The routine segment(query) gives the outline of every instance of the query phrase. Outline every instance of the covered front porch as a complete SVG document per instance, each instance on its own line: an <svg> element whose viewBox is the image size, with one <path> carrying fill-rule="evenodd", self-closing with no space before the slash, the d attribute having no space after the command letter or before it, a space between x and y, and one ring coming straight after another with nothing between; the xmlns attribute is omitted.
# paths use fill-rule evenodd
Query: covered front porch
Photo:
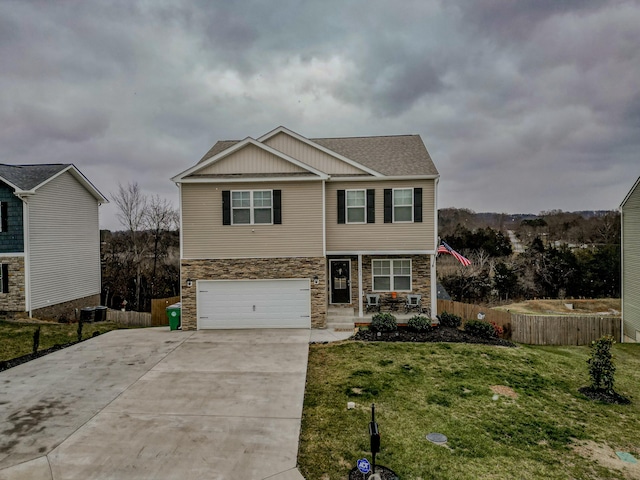
<svg viewBox="0 0 640 480"><path fill-rule="evenodd" d="M430 252L382 252L376 253L368 252L347 253L333 254L327 257L328 297L327 326L338 323L370 323L372 317L378 309L367 308L367 295L379 295L380 311L392 313L400 323L405 323L419 311L415 308L405 311L406 300L411 295L420 297L422 314L430 317L432 312L436 313L436 299L435 256ZM374 272L373 264L379 265L385 261L389 263L387 270L392 272L402 267L402 274L398 274L391 280L392 273L387 274L388 278L381 279L380 273Z"/></svg>

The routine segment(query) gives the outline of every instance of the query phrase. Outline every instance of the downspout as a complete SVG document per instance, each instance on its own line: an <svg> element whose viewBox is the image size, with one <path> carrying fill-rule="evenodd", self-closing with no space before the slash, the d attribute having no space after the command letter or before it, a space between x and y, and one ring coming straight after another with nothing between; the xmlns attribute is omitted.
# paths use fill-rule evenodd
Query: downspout
<svg viewBox="0 0 640 480"><path fill-rule="evenodd" d="M620 241L621 243L621 276L620 280L621 294L621 324L620 343L624 343L624 312L625 308L624 295L624 234L624 210L621 205L620 209L621 235Z"/></svg>
<svg viewBox="0 0 640 480"><path fill-rule="evenodd" d="M431 280L431 317L434 318L438 315L437 306L437 283L436 260L438 245L438 210L437 193L439 181L439 177L434 180L434 236L433 241L434 251L431 255L431 266L430 270Z"/></svg>
<svg viewBox="0 0 640 480"><path fill-rule="evenodd" d="M24 278L25 300L25 309L28 313L29 318L32 318L31 298L30 271L30 256L29 241L30 237L29 220L29 206L26 195L15 194L15 195L23 201L23 238L24 260Z"/></svg>
<svg viewBox="0 0 640 480"><path fill-rule="evenodd" d="M363 255L358 253L358 299L359 297L358 306L358 315L361 319L363 316L363 283L362 278L363 280L362 269L362 259Z"/></svg>

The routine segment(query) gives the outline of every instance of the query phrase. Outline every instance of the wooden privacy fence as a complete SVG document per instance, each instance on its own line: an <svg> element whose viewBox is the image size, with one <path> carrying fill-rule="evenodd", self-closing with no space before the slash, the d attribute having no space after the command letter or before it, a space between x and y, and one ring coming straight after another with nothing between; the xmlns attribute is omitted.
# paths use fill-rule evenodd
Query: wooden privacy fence
<svg viewBox="0 0 640 480"><path fill-rule="evenodd" d="M620 317L584 316L558 316L511 314L511 313L470 304L438 299L438 315L444 311L460 316L463 320L477 319L479 313L484 313L484 321L491 321L504 328L504 338L520 343L535 345L587 345L601 337L608 334L613 336L617 341L620 337Z"/></svg>
<svg viewBox="0 0 640 480"><path fill-rule="evenodd" d="M509 312L491 309L486 307L447 300L437 299L438 315L445 311L459 316L464 320L478 319L478 314L484 314L483 320L490 322L494 322L503 328L505 333L504 338L510 338L512 317Z"/></svg>
<svg viewBox="0 0 640 480"><path fill-rule="evenodd" d="M125 325L138 326L152 326L151 317L151 313L147 312L124 311L109 309L107 312L107 320Z"/></svg>
<svg viewBox="0 0 640 480"><path fill-rule="evenodd" d="M605 335L612 335L617 341L620 337L620 317L579 316L541 316L512 314L512 333L511 340L515 342L537 345L587 345Z"/></svg>
<svg viewBox="0 0 640 480"><path fill-rule="evenodd" d="M176 297L171 297L159 299L151 299L151 324L154 326L161 326L170 325L166 314L166 307L167 307L180 301L180 296L174 296Z"/></svg>

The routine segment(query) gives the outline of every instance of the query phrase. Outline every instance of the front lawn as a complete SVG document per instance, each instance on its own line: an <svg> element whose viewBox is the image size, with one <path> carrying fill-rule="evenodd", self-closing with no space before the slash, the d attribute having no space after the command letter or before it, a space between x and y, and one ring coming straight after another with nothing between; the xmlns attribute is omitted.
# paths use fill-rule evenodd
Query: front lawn
<svg viewBox="0 0 640 480"><path fill-rule="evenodd" d="M49 322L9 321L0 320L0 361L4 361L32 353L33 349L33 335L37 328L41 328L40 332L39 351L52 347L57 344L66 344L77 341L77 324L64 324ZM85 323L83 326L82 339L90 338L96 331L102 333L112 330L126 327L110 322L99 322L95 323Z"/></svg>
<svg viewBox="0 0 640 480"><path fill-rule="evenodd" d="M305 478L322 480L345 479L360 457L370 459L368 429L371 402L375 402L383 445L376 462L394 470L401 479L565 479L640 478L640 464L625 463L617 459L615 451L629 452L640 462L640 344L615 344L616 390L631 400L631 406L610 405L592 402L577 391L589 382L586 360L589 355L589 347L531 347L508 348L470 344L354 342L347 341L339 344L311 345L298 463ZM433 431L448 436L446 447L432 444L424 437ZM346 410L348 401L356 402L355 410Z"/></svg>

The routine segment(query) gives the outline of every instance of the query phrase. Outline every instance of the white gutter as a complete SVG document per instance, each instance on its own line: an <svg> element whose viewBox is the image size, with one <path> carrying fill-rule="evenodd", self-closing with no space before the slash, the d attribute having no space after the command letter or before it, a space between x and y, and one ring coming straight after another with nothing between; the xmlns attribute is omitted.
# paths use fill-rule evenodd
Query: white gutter
<svg viewBox="0 0 640 480"><path fill-rule="evenodd" d="M379 181L388 181L411 180L413 181L418 180L438 180L441 175L437 174L436 175L392 176L377 177L367 176L347 177L349 176L333 176L329 178L329 181L336 182L349 182L372 181L374 182Z"/></svg>
<svg viewBox="0 0 640 480"><path fill-rule="evenodd" d="M294 176L290 177L249 177L213 178L209 177L197 178L191 178L175 181L176 184L185 183L241 183L246 182L255 183L259 182L263 183L270 182L279 182L314 181L329 179L329 176L316 176L310 177L306 176L302 177L298 177Z"/></svg>

